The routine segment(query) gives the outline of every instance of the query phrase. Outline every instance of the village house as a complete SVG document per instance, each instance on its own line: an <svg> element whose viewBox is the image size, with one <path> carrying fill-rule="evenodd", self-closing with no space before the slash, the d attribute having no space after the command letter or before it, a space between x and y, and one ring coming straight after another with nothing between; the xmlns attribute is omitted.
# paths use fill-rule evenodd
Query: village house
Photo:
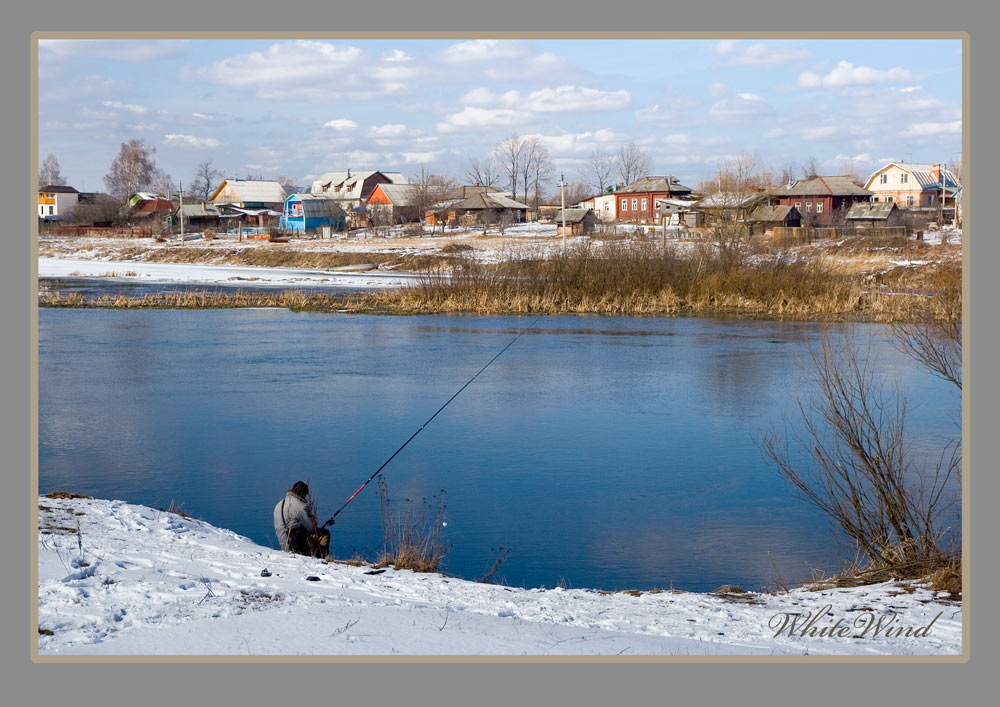
<svg viewBox="0 0 1000 707"><path fill-rule="evenodd" d="M128 218L131 223L155 226L161 226L169 222L176 210L174 203L170 200L148 192L140 192L131 196L128 202Z"/></svg>
<svg viewBox="0 0 1000 707"><path fill-rule="evenodd" d="M281 214L287 195L279 182L236 179L226 179L216 189L209 200L219 208L223 218L231 223L244 224L260 228L275 225Z"/></svg>
<svg viewBox="0 0 1000 707"><path fill-rule="evenodd" d="M347 223L347 215L333 195L321 193L319 194L292 194L285 200L280 225L283 228L294 231L312 231L326 227L338 231L344 230Z"/></svg>
<svg viewBox="0 0 1000 707"><path fill-rule="evenodd" d="M408 180L400 173L396 172L366 171L353 171L349 169L345 171L328 172L323 174L312 183L308 193L327 193L332 195L340 201L340 205L346 212L350 212L354 209L365 205L375 188L380 184L407 184Z"/></svg>
<svg viewBox="0 0 1000 707"><path fill-rule="evenodd" d="M851 205L857 202L866 202L871 199L872 193L854 183L848 176L823 176L803 181L792 182L771 191L770 201L782 206L794 206L801 215L803 222L807 225L828 225L842 221Z"/></svg>
<svg viewBox="0 0 1000 707"><path fill-rule="evenodd" d="M617 207L617 219L621 221L630 221L643 223L657 221L660 215L655 205L656 199L682 199L689 198L692 192L690 188L680 184L676 177L647 176L615 191L614 195Z"/></svg>
<svg viewBox="0 0 1000 707"><path fill-rule="evenodd" d="M78 204L79 192L74 187L63 185L46 185L38 190L38 218L57 220L66 216Z"/></svg>
<svg viewBox="0 0 1000 707"><path fill-rule="evenodd" d="M443 223L469 225L500 222L517 223L525 221L530 207L511 198L509 192L501 192L490 187L476 186L462 186L448 195L445 199L436 203L425 214L425 221L428 225L435 226Z"/></svg>
<svg viewBox="0 0 1000 707"><path fill-rule="evenodd" d="M617 217L615 193L599 194L584 200L579 203L579 208L588 208L592 210L599 221L607 223L615 221Z"/></svg>
<svg viewBox="0 0 1000 707"><path fill-rule="evenodd" d="M593 212L590 208L572 208L563 210L555 214L554 219L557 226L557 235L582 235L594 232L596 218ZM565 223L565 232L562 224Z"/></svg>
<svg viewBox="0 0 1000 707"><path fill-rule="evenodd" d="M891 202L866 203L857 203L851 206L846 215L846 221L858 228L893 227L899 227L903 225L903 214L896 204Z"/></svg>
<svg viewBox="0 0 1000 707"><path fill-rule="evenodd" d="M216 230L220 228L222 223L222 214L218 207L214 204L203 202L181 204L176 213L177 220L182 220L186 231L200 232L208 230Z"/></svg>
<svg viewBox="0 0 1000 707"><path fill-rule="evenodd" d="M407 184L380 183L373 190L367 200L369 218L373 218L377 221L382 220L386 223L399 224L410 222L419 221L421 217L421 195L419 186ZM384 219L375 218L380 211L384 215Z"/></svg>
<svg viewBox="0 0 1000 707"><path fill-rule="evenodd" d="M746 217L745 223L749 226L751 235L771 231L776 227L791 228L799 228L802 224L802 218L800 213L794 205L761 205Z"/></svg>
<svg viewBox="0 0 1000 707"><path fill-rule="evenodd" d="M655 199L655 206L660 215L660 221L662 225L667 226L695 228L700 228L704 223L704 212L695 208L697 203L689 200L665 199Z"/></svg>
<svg viewBox="0 0 1000 707"><path fill-rule="evenodd" d="M695 207L703 212L705 216L715 222L741 222L745 220L746 216L767 200L769 194L764 190L749 190L745 191L720 191L704 197L695 203Z"/></svg>
<svg viewBox="0 0 1000 707"><path fill-rule="evenodd" d="M955 205L955 193L959 186L958 178L949 170L942 168L941 164L921 164L898 162L893 162L875 171L869 178L864 187L873 194L871 201L876 202L897 203L901 208L914 209L938 209L940 205L945 209L952 210ZM943 204L939 203L944 193Z"/></svg>

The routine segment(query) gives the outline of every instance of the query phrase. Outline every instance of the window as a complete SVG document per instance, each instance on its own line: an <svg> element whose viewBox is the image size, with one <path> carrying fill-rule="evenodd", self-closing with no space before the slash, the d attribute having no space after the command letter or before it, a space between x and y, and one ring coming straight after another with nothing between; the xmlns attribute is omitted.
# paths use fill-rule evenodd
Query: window
<svg viewBox="0 0 1000 707"><path fill-rule="evenodd" d="M622 199L621 202L621 207L622 211L627 210L627 199Z"/></svg>
<svg viewBox="0 0 1000 707"><path fill-rule="evenodd" d="M822 213L823 211L823 203L821 202L817 202L816 207L816 213Z"/></svg>
<svg viewBox="0 0 1000 707"><path fill-rule="evenodd" d="M914 203L914 196L910 195L906 197L906 202L907 206L912 206Z"/></svg>
<svg viewBox="0 0 1000 707"><path fill-rule="evenodd" d="M888 180L888 175L883 173L880 177L880 183L883 184L887 184Z"/></svg>
<svg viewBox="0 0 1000 707"><path fill-rule="evenodd" d="M887 196L886 199L886 203L892 203L894 199L892 196Z"/></svg>
<svg viewBox="0 0 1000 707"><path fill-rule="evenodd" d="M904 173L900 175L900 182L904 184L908 183L908 177L909 175Z"/></svg>
<svg viewBox="0 0 1000 707"><path fill-rule="evenodd" d="M638 201L635 197L632 200L632 210L637 210L638 208Z"/></svg>
<svg viewBox="0 0 1000 707"><path fill-rule="evenodd" d="M646 209L647 211L647 198L646 200L645 198L641 200L641 209L645 211Z"/></svg>
<svg viewBox="0 0 1000 707"><path fill-rule="evenodd" d="M813 203L811 201L805 203L805 207L807 212L812 212L813 207Z"/></svg>
<svg viewBox="0 0 1000 707"><path fill-rule="evenodd" d="M53 215L54 213L54 206L49 205L49 215Z"/></svg>
<svg viewBox="0 0 1000 707"><path fill-rule="evenodd" d="M802 205L802 203L800 202L795 202L795 206L797 209L801 209Z"/></svg>

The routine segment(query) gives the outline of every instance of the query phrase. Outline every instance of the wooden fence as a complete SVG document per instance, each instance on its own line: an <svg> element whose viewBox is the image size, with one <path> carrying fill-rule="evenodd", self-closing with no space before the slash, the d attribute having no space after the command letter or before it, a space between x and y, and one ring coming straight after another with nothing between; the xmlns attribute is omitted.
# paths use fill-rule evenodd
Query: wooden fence
<svg viewBox="0 0 1000 707"><path fill-rule="evenodd" d="M909 237L909 231L905 226L893 227L859 227L847 226L845 227L775 227L772 232L772 237L776 240L784 242L809 242L821 239L832 239L854 237L858 236L880 238Z"/></svg>

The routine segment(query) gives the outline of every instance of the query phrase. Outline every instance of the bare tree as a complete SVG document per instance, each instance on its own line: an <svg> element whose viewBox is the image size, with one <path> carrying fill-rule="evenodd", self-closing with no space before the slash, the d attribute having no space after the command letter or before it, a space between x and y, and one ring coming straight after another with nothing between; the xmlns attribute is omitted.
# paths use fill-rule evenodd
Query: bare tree
<svg viewBox="0 0 1000 707"><path fill-rule="evenodd" d="M495 152L497 159L503 173L507 178L511 191L512 197L516 197L518 180L521 172L525 149L525 142L520 136L510 135L497 145Z"/></svg>
<svg viewBox="0 0 1000 707"><path fill-rule="evenodd" d="M907 354L935 375L962 389L962 285L960 268L952 271L938 274L937 279L928 284L929 296L926 301L926 305L915 313L910 321L895 323L891 326L891 340L895 348Z"/></svg>
<svg viewBox="0 0 1000 707"><path fill-rule="evenodd" d="M175 186L169 174L158 168L157 168L151 178L149 188L156 194L168 197L171 192L180 191L179 186Z"/></svg>
<svg viewBox="0 0 1000 707"><path fill-rule="evenodd" d="M78 202L69 213L69 220L75 224L87 226L121 224L126 222L123 216L123 205L121 201L106 194L97 194L92 199Z"/></svg>
<svg viewBox="0 0 1000 707"><path fill-rule="evenodd" d="M279 183L287 196L298 192L301 186L298 182L290 177L283 175L277 175L274 180Z"/></svg>
<svg viewBox="0 0 1000 707"><path fill-rule="evenodd" d="M551 178L553 168L548 149L536 138L532 138L525 143L522 172L522 182L524 186L524 203L529 203L529 191L533 194L533 206L537 206L540 200L541 191L544 186Z"/></svg>
<svg viewBox="0 0 1000 707"><path fill-rule="evenodd" d="M819 164L816 158L810 155L802 164L801 169L804 179L813 179L819 176Z"/></svg>
<svg viewBox="0 0 1000 707"><path fill-rule="evenodd" d="M192 194L198 199L202 201L208 201L217 187L224 172L212 168L212 159L199 164L196 170L191 186Z"/></svg>
<svg viewBox="0 0 1000 707"><path fill-rule="evenodd" d="M811 369L817 393L798 401L802 433L792 433L784 439L773 431L762 440L761 447L791 484L846 532L873 567L915 572L924 571L945 559L939 544L942 534L939 518L949 499L944 498L951 478L960 467L959 445L950 444L943 450L939 461L929 468L920 468L904 432L906 402L902 392L889 390L877 372L875 355L846 341L840 346L825 336L819 349L812 350ZM786 429L793 426L786 419Z"/></svg>
<svg viewBox="0 0 1000 707"><path fill-rule="evenodd" d="M149 188L157 177L159 172L154 157L156 148L147 145L141 140L132 139L122 144L118 154L111 164L109 171L104 177L105 185L111 195L123 201L138 192Z"/></svg>
<svg viewBox="0 0 1000 707"><path fill-rule="evenodd" d="M591 195L590 185L578 179L568 183L565 189L565 203L568 208L586 199Z"/></svg>
<svg viewBox="0 0 1000 707"><path fill-rule="evenodd" d="M500 166L495 157L491 155L483 160L473 159L470 163L465 173L465 177L467 181L473 184L488 187L495 187L500 183L501 175Z"/></svg>
<svg viewBox="0 0 1000 707"><path fill-rule="evenodd" d="M628 185L642 177L648 175L651 169L651 161L648 155L640 149L635 142L630 142L620 146L616 154L615 165L618 175L623 184Z"/></svg>
<svg viewBox="0 0 1000 707"><path fill-rule="evenodd" d="M419 173L410 177L410 182L413 194L412 201L417 211L419 221L430 211L435 204L443 201L448 193L456 189L457 181L453 178L444 175L432 173L426 164L421 163Z"/></svg>
<svg viewBox="0 0 1000 707"><path fill-rule="evenodd" d="M587 158L586 167L586 173L591 185L601 194L605 193L606 189L612 185L612 179L615 172L615 156L610 153L594 149Z"/></svg>
<svg viewBox="0 0 1000 707"><path fill-rule="evenodd" d="M61 169L57 158L53 153L49 153L43 161L39 169L38 178L38 184L39 188L46 186L52 185L56 186L65 185L65 180L61 173Z"/></svg>

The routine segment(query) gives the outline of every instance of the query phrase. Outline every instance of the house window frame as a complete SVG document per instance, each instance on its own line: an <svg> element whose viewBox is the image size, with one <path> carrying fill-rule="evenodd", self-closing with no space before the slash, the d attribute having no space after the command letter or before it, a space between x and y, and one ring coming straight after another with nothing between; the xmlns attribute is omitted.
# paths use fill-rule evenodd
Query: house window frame
<svg viewBox="0 0 1000 707"><path fill-rule="evenodd" d="M642 198L644 199L641 199L641 210L645 212L648 208L648 201L646 198Z"/></svg>
<svg viewBox="0 0 1000 707"><path fill-rule="evenodd" d="M881 175L880 176L880 184L887 184L888 182L888 176L887 174L883 174Z"/></svg>
<svg viewBox="0 0 1000 707"><path fill-rule="evenodd" d="M811 213L813 210L813 202L811 201L807 201L806 203L805 201L805 206L806 212Z"/></svg>
<svg viewBox="0 0 1000 707"><path fill-rule="evenodd" d="M901 175L900 173L900 183L905 184L909 183L908 182L908 176L910 176L906 173L902 173Z"/></svg>
<svg viewBox="0 0 1000 707"><path fill-rule="evenodd" d="M816 203L816 214L823 213L823 203L824 202L820 201Z"/></svg>
<svg viewBox="0 0 1000 707"><path fill-rule="evenodd" d="M638 199L636 198L632 198L632 210L634 211L638 210Z"/></svg>
<svg viewBox="0 0 1000 707"><path fill-rule="evenodd" d="M623 198L621 201L621 210L623 211L627 211L628 209L628 205L627 207L628 202L627 198Z"/></svg>

